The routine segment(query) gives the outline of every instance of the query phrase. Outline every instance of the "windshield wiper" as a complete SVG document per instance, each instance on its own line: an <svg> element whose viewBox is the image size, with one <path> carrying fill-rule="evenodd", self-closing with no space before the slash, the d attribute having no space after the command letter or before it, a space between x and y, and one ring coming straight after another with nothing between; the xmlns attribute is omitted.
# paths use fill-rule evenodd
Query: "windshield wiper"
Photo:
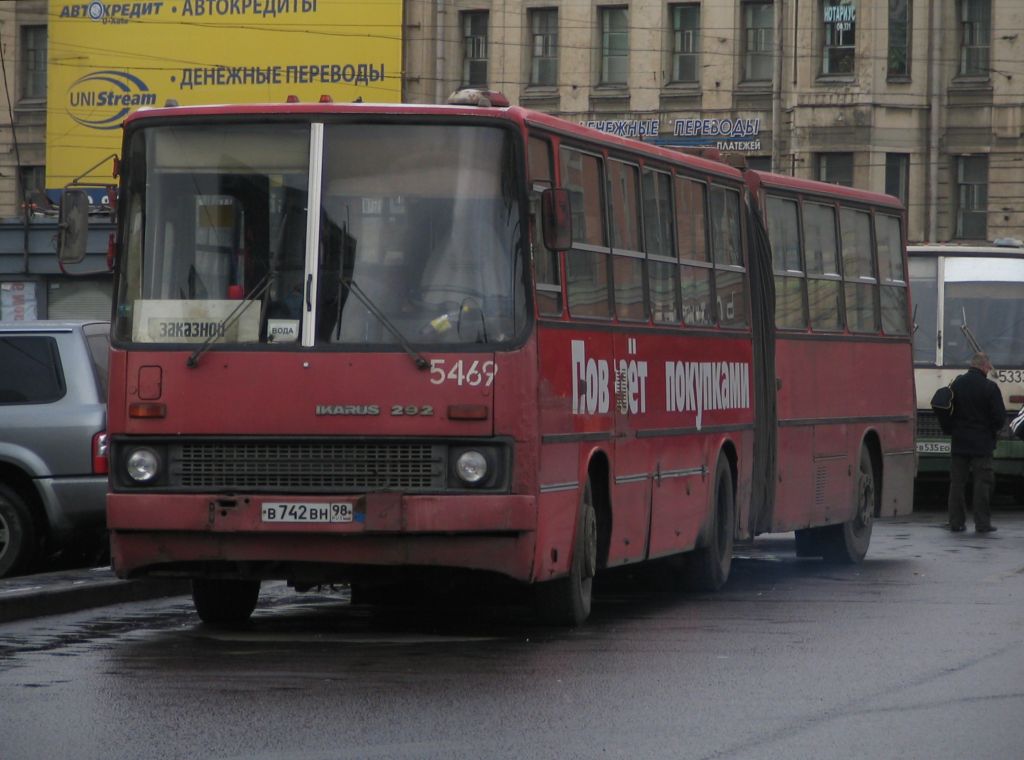
<svg viewBox="0 0 1024 760"><path fill-rule="evenodd" d="M248 307L257 302L268 288L275 277L277 273L268 273L257 285L250 297L242 300L218 325L216 330L199 346L192 352L186 362L186 367L193 368L198 367L199 359L210 347L218 336L222 334L237 321Z"/></svg>
<svg viewBox="0 0 1024 760"><path fill-rule="evenodd" d="M967 324L966 308L962 306L962 316L963 320L960 328L974 352L977 353L986 353L978 342Z"/></svg>
<svg viewBox="0 0 1024 760"><path fill-rule="evenodd" d="M351 278L342 277L338 279L342 285L347 288L380 323L387 329L414 361L418 369L423 370L429 368L429 362L414 348L400 331L391 321L384 312L380 310Z"/></svg>

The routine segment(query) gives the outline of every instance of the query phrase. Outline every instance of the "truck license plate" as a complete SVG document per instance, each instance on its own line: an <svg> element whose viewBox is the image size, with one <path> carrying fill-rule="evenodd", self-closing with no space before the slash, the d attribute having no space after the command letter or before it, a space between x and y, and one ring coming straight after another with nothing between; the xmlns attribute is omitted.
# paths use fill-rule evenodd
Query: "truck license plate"
<svg viewBox="0 0 1024 760"><path fill-rule="evenodd" d="M263 503L261 507L261 518L263 522L282 523L345 523L352 522L354 518L354 508L353 503L345 502L307 502L303 503L295 502Z"/></svg>
<svg viewBox="0 0 1024 760"><path fill-rule="evenodd" d="M949 454L951 449L951 444L947 441L918 441L916 445L916 449L918 453L940 453Z"/></svg>

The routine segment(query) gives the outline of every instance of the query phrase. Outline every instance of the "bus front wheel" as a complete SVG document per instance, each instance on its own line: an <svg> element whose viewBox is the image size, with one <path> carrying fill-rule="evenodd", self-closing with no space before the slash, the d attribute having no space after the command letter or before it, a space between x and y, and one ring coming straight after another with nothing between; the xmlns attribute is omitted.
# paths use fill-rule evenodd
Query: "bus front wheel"
<svg viewBox="0 0 1024 760"><path fill-rule="evenodd" d="M214 578L198 578L192 580L192 594L194 606L198 615L203 622L210 625L233 625L242 623L248 620L255 608L260 590L260 581Z"/></svg>
<svg viewBox="0 0 1024 760"><path fill-rule="evenodd" d="M564 577L536 584L534 591L536 612L540 621L548 625L567 626L578 626L586 620L591 611L593 578L596 573L597 541L597 526L590 481L588 480L584 489L580 506L569 574Z"/></svg>

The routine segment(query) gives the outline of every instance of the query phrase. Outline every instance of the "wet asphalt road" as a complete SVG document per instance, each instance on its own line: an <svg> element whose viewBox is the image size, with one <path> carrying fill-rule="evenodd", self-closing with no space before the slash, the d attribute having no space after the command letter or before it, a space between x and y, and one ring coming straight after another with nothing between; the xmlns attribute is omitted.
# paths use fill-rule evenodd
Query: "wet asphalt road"
<svg viewBox="0 0 1024 760"><path fill-rule="evenodd" d="M794 557L792 535L759 537L752 547L738 547L732 580L721 594L677 595L653 591L648 583L626 578L602 586L589 624L572 632L540 629L519 608L406 609L393 612L348 604L347 591L299 596L279 584L266 588L250 627L222 632L198 624L187 598L179 597L0 624L0 759L57 758L714 758L761 760L803 758L1024 758L1024 511L995 514L1000 531L990 536L944 533L939 512L877 523L868 560L860 567L836 567Z"/></svg>

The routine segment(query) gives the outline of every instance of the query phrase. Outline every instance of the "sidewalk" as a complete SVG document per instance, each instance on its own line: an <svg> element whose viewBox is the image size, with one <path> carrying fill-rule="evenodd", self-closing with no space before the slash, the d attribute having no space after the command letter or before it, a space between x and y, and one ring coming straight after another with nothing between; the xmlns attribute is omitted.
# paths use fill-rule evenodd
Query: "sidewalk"
<svg viewBox="0 0 1024 760"><path fill-rule="evenodd" d="M60 614L96 607L163 597L190 594L190 586L187 580L166 579L122 580L115 577L110 567L77 569L0 579L0 623L47 615Z"/></svg>

